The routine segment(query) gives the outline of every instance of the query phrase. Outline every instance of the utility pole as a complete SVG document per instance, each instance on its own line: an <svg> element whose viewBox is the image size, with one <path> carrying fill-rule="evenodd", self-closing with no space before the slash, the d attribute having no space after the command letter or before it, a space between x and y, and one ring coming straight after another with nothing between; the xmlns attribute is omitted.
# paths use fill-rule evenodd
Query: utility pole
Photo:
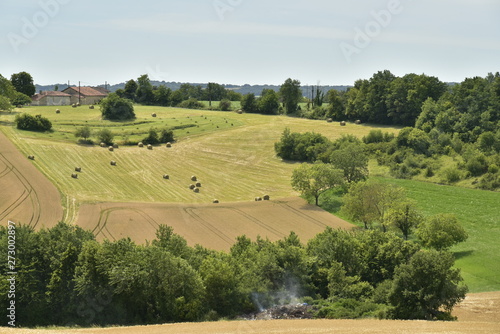
<svg viewBox="0 0 500 334"><path fill-rule="evenodd" d="M81 104L81 89L80 82L79 80L78 93L78 103Z"/></svg>

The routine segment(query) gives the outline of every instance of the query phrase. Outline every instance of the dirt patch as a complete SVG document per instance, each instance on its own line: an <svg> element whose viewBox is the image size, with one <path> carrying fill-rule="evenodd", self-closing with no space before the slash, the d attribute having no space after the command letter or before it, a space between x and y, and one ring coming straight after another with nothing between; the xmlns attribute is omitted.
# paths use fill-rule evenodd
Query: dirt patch
<svg viewBox="0 0 500 334"><path fill-rule="evenodd" d="M51 227L58 223L63 218L63 212L60 194L53 184L33 165L34 162L23 156L0 130L0 185L2 189L0 193L0 224L6 225L8 220L29 225L36 228L45 227Z"/></svg>
<svg viewBox="0 0 500 334"><path fill-rule="evenodd" d="M220 334L241 333L250 334L273 333L301 334L322 333L337 333L348 334L371 333L410 334L418 333L433 334L453 334L457 333L472 334L499 334L500 327L499 323L465 322L444 322L369 320L257 320L253 321L241 321L183 324L175 324L151 326L128 327L99 329L55 330L0 329L0 333L31 334L88 334L92 333L105 334L162 334L166 333L185 334L203 333L208 334Z"/></svg>
<svg viewBox="0 0 500 334"><path fill-rule="evenodd" d="M80 209L77 224L83 228L93 230L98 240L108 239L115 240L125 237L131 237L135 242L140 243L154 239L157 227L162 223L173 227L175 232L187 239L189 245L199 244L211 249L222 250L228 250L238 236L245 235L250 238L254 239L259 236L275 241L284 238L292 231L298 234L303 243L324 230L328 226L335 228L351 229L353 225L319 208L309 204L301 198L296 197L271 201L201 205L181 204L116 203L83 204Z"/></svg>

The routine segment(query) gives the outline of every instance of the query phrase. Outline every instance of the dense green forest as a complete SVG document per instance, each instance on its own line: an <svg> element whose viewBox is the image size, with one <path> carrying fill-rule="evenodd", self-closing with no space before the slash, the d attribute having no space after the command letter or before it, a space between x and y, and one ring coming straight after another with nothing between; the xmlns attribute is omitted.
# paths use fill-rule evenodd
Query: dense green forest
<svg viewBox="0 0 500 334"><path fill-rule="evenodd" d="M25 226L0 228L0 247L7 250L8 236L15 235L16 245L15 306L18 326L70 325L130 325L229 318L258 311L269 306L291 303L306 302L312 305L316 317L343 318L372 317L406 319L450 319L449 311L466 293L459 270L453 268L453 255L445 250L423 249L416 241L407 241L392 232L385 233L379 230L364 230L348 231L327 229L304 245L294 233L281 240L273 242L259 238L253 241L244 236L238 238L229 253L209 250L200 246L189 247L184 239L167 226L161 226L151 244L140 246L127 239L97 242L91 232L85 231L78 227L61 223L52 228L37 231ZM3 262L0 302L6 306L9 288L9 270Z"/></svg>

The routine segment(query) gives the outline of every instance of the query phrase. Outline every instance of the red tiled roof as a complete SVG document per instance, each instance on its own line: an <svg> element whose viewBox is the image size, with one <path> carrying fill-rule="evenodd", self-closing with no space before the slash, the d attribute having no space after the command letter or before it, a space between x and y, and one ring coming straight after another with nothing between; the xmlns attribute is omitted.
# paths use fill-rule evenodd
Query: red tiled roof
<svg viewBox="0 0 500 334"><path fill-rule="evenodd" d="M41 99L46 96L61 97L71 97L71 95L60 91L44 91L39 94L35 94L32 98L32 100L36 101Z"/></svg>
<svg viewBox="0 0 500 334"><path fill-rule="evenodd" d="M72 95L78 94L79 91L82 97L83 96L100 96L104 97L108 95L106 94L101 92L91 87L69 87L62 91L65 92L69 90L72 90L76 93Z"/></svg>

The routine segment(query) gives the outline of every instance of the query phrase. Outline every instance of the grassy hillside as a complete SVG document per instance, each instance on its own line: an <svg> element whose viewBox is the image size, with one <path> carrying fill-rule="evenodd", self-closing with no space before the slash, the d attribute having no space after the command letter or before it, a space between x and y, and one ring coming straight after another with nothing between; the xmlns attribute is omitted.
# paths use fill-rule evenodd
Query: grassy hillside
<svg viewBox="0 0 500 334"><path fill-rule="evenodd" d="M456 266L462 270L462 274L471 292L496 291L500 290L500 239L500 193L450 186L446 186L416 181L407 180L381 179L381 181L393 183L406 189L409 197L417 201L420 208L425 215L433 215L439 213L455 213L470 236L467 241L452 248L457 258Z"/></svg>
<svg viewBox="0 0 500 334"><path fill-rule="evenodd" d="M19 111L46 116L53 122L54 131L50 133L36 133L17 130L13 127L1 127L25 155L32 154L37 158L33 163L67 196L66 205L69 210L74 203L102 201L118 201L208 203L215 198L225 202L253 200L257 196L268 194L273 198L286 197L295 194L290 187L290 176L296 164L284 163L274 155L274 145L286 127L298 132L315 131L334 139L348 133L361 137L367 134L374 127L351 124L343 128L338 124L280 116L268 116L227 112L136 106L137 119L132 122L113 122L101 120L99 109L91 110L84 106L78 108L60 107L61 113L55 114L56 107L35 107L19 109ZM87 124L95 131L107 127L117 134L116 141L136 141L144 138L151 127L160 128L191 125L187 128L174 130L177 141L171 149L160 145L152 150L135 146L121 146L112 153L102 147L78 145L74 133L75 129ZM201 191L197 194L188 189L191 175L196 175L202 183ZM15 114L2 113L0 117L1 124L12 124ZM83 167L78 179L70 177L76 166ZM164 174L170 174L170 180L162 179ZM388 131L397 132L397 128L384 128ZM116 167L110 165L111 160L118 162ZM153 112L158 115L154 118L150 116Z"/></svg>
<svg viewBox="0 0 500 334"><path fill-rule="evenodd" d="M500 203L500 193L452 186L446 186L421 181L396 179L378 176L373 176L381 182L392 183L406 189L408 197L417 201L417 205L424 215L428 216L440 213L451 213L456 214L463 226L469 234L469 239L465 242L450 249L456 254L456 266L462 270L462 274L471 292L500 291L500 243L500 217L499 213ZM348 220L339 209L342 204L342 198L334 191L323 195L320 202L322 207L342 218Z"/></svg>

